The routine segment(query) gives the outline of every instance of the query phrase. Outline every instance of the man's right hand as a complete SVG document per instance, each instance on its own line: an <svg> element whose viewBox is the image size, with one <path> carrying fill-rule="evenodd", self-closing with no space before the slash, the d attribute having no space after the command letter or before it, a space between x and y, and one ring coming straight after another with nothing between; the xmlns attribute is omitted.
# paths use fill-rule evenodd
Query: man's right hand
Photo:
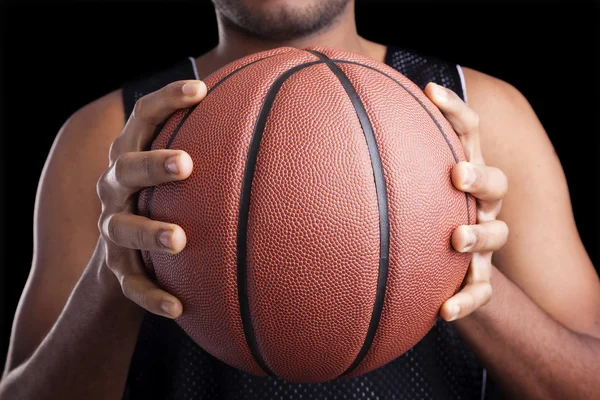
<svg viewBox="0 0 600 400"><path fill-rule="evenodd" d="M171 318L177 318L182 312L182 304L177 298L157 287L147 276L139 250L162 251L174 254L180 252L186 245L185 231L177 225L155 221L132 213L135 209L136 193L142 188L185 179L191 174L193 166L192 160L186 152L178 150L166 150L142 151L154 138L163 122L177 110L193 106L206 96L207 91L204 82L191 80L174 82L139 99L121 134L111 145L109 157L110 166L97 182L97 190L102 206L102 212L98 224L105 247L106 265L116 276L125 296L149 312Z"/></svg>

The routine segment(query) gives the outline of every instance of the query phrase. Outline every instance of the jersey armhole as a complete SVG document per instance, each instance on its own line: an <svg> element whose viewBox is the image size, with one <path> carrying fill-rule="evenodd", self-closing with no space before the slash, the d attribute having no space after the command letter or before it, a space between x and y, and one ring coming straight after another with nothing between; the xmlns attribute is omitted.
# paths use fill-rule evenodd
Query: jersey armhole
<svg viewBox="0 0 600 400"><path fill-rule="evenodd" d="M466 83L464 75L463 70L460 64L456 64L456 68L459 76L462 90L463 99L466 104L468 104L468 101L466 87Z"/></svg>
<svg viewBox="0 0 600 400"><path fill-rule="evenodd" d="M188 57L165 69L148 74L142 75L136 79L125 82L122 86L122 93L125 115L125 121L128 120L138 99L165 86L170 83L179 80L198 79L198 73L195 62L194 57Z"/></svg>
<svg viewBox="0 0 600 400"><path fill-rule="evenodd" d="M194 75L195 79L200 80L196 64L194 57L189 56L188 59L190 61Z"/></svg>

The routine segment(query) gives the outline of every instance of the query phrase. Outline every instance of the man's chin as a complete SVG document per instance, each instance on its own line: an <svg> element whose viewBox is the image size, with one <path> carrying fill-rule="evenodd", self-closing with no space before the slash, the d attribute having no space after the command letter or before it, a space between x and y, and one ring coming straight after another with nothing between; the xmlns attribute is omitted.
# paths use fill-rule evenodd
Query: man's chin
<svg viewBox="0 0 600 400"><path fill-rule="evenodd" d="M285 41L305 37L325 29L336 21L339 16L343 14L350 0L337 0L287 1L255 2L240 0L213 0L219 17L227 27L251 36L267 40Z"/></svg>

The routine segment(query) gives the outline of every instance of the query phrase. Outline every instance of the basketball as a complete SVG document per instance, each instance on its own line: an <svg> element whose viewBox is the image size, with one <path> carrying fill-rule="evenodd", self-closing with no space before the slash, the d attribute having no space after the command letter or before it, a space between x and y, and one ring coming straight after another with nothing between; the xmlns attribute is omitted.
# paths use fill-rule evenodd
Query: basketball
<svg viewBox="0 0 600 400"><path fill-rule="evenodd" d="M476 223L476 200L452 186L451 167L465 159L460 141L450 124L417 85L387 65L360 55L319 47L300 49L284 47L243 57L219 69L204 80L209 94L195 107L177 111L164 124L152 144L152 149L181 149L190 154L195 166L189 179L144 189L138 198L138 214L182 226L188 239L185 249L177 254L141 252L148 272L158 285L181 300L184 310L176 322L203 349L225 363L252 374L277 376L291 382L313 383L357 376L373 370L406 353L435 325L441 305L460 288L472 255L455 251L451 244L452 232L460 225Z"/></svg>

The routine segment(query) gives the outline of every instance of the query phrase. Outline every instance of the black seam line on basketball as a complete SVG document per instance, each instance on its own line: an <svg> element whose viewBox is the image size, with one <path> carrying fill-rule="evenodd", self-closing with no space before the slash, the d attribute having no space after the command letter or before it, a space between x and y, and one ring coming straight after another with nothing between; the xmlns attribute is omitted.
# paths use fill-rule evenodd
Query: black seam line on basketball
<svg viewBox="0 0 600 400"><path fill-rule="evenodd" d="M404 85L386 73L378 69L362 63L351 61L335 59L330 60L335 63L351 64L360 66L365 67L372 70L377 72L385 76L390 79L397 84L414 98L418 103L427 113L433 121L441 133L445 140L451 152L456 163L459 163L458 158L452 145L450 142L448 137L443 129L435 117L419 98L411 91ZM467 218L468 224L471 224L470 215L469 194L465 193L466 204L467 214Z"/></svg>
<svg viewBox="0 0 600 400"><path fill-rule="evenodd" d="M213 85L207 93L205 98L224 82L229 79L233 75L247 67L256 63L270 58L278 54L276 54L259 59L240 67L233 71L228 74L219 81ZM164 149L169 149L175 138L185 122L191 114L197 107L199 103L188 109L186 113L173 132L166 145ZM148 204L147 218L151 219L152 202L156 186L153 186L150 191L147 204Z"/></svg>
<svg viewBox="0 0 600 400"><path fill-rule="evenodd" d="M180 129L189 116L193 111L195 107L187 110L186 113L175 129L174 132L166 146L165 149L169 148L173 138ZM147 216L150 220L152 218L151 213L151 207L154 194L154 193L156 186L153 186L150 191L148 198L148 207Z"/></svg>
<svg viewBox="0 0 600 400"><path fill-rule="evenodd" d="M249 66L272 57L276 55L272 55L254 61L243 66L231 72L224 77L214 85L208 91L205 98L219 86L225 81L238 72ZM188 109L186 113L175 129L165 147L165 149L169 149L173 141L177 135L184 123L199 104L197 104L192 107ZM147 206L147 218L151 219L152 204L155 190L157 186L153 186L150 190L148 197ZM148 258L151 263L152 261L152 253L148 251ZM151 149L151 143L150 146Z"/></svg>
<svg viewBox="0 0 600 400"><path fill-rule="evenodd" d="M373 128L365 108L356 90L350 80L340 68L325 55L316 51L310 51L314 54L325 60L327 65L341 83L355 110L364 134L371 160L378 204L380 236L380 244L378 270L377 288L370 321L363 345L352 363L340 376L346 375L355 369L363 360L367 354L372 344L379 325L384 303L388 275L389 261L389 247L390 241L387 191L382 163Z"/></svg>
<svg viewBox="0 0 600 400"><path fill-rule="evenodd" d="M318 51L314 50L303 50L310 53L316 56L321 60L329 61L331 60L329 57L322 53Z"/></svg>
<svg viewBox="0 0 600 400"><path fill-rule="evenodd" d="M232 76L244 69L254 64L266 60L276 55L272 55L267 57L256 60L238 68L228 74L219 81L213 85L207 93L205 98L211 93L218 87ZM177 135L183 123L196 108L198 107L199 103L192 107L188 113L186 114L181 122L173 133L167 144L165 148L168 149Z"/></svg>
<svg viewBox="0 0 600 400"><path fill-rule="evenodd" d="M324 61L320 60L301 64L293 67L280 75L274 82L269 89L259 112L250 141L245 168L243 176L239 210L237 244L237 278L240 312L245 338L250 351L259 367L268 375L275 376L266 364L259 350L251 319L248 296L247 279L247 236L251 191L260 144L268 118L277 94L285 81L295 73L303 69L316 64L323 64Z"/></svg>
<svg viewBox="0 0 600 400"><path fill-rule="evenodd" d="M315 50L303 50L317 57L321 60L330 60L330 58L325 55L324 54L319 52Z"/></svg>

